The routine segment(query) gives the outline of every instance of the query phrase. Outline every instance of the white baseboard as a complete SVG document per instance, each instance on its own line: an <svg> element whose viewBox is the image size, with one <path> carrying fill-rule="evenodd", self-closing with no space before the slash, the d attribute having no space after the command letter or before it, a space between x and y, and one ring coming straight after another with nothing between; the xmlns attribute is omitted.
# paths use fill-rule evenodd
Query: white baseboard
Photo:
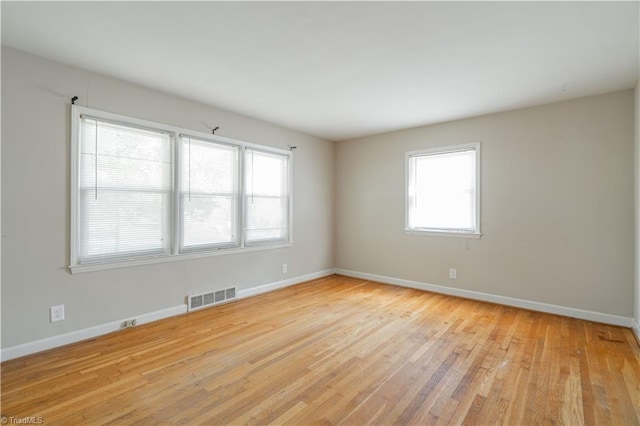
<svg viewBox="0 0 640 426"><path fill-rule="evenodd" d="M122 329L122 323L128 319L122 319L107 323L75 331L42 339L18 345L3 349L0 354L0 360L4 361L73 343L110 333ZM156 311L135 316L138 325L185 313L188 310L185 304L176 306Z"/></svg>
<svg viewBox="0 0 640 426"><path fill-rule="evenodd" d="M640 345L640 322L633 320L633 324L632 328L634 332L639 345Z"/></svg>
<svg viewBox="0 0 640 426"><path fill-rule="evenodd" d="M107 334L122 329L123 322L130 318L123 319L83 329L6 348L0 351L0 360L5 361L88 339ZM238 298L244 298L275 290L314 279L334 274L334 270L330 269L289 279L238 291ZM172 307L148 313L133 316L139 325L182 314L187 312L187 305L183 304Z"/></svg>
<svg viewBox="0 0 640 426"><path fill-rule="evenodd" d="M568 307L502 296L486 293L419 282L348 270L340 269L334 269L336 274L389 284L412 288L470 299L489 302L543 312L608 324L627 327L634 328L634 321L633 318L614 315ZM640 328L635 328L637 335L640 331Z"/></svg>
<svg viewBox="0 0 640 426"><path fill-rule="evenodd" d="M330 269L288 279L242 290L238 290L238 298L245 298L272 291L282 288L308 281L328 276L335 273L333 269Z"/></svg>
<svg viewBox="0 0 640 426"><path fill-rule="evenodd" d="M597 322L628 327L632 328L640 341L640 325L632 318L543 303L473 291L365 273L341 269L329 269L313 273L238 291L238 299L250 297L326 276L337 274L373 281L477 300L484 301L577 318ZM6 348L0 351L0 360L4 361L107 334L121 329L123 323L127 318L100 325L38 340ZM185 304L135 316L139 325L181 314L187 312L187 306Z"/></svg>

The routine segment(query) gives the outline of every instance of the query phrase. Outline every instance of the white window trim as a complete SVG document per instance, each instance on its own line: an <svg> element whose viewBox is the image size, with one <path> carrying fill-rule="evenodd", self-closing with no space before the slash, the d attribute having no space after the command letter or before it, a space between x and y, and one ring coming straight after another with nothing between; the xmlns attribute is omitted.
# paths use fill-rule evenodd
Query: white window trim
<svg viewBox="0 0 640 426"><path fill-rule="evenodd" d="M410 151L405 153L405 221L404 232L408 235L433 236L444 237L478 239L482 236L480 225L481 225L481 155L480 142L474 143L435 147L426 149ZM409 185L410 181L409 170L410 157L433 154L444 154L475 149L476 171L476 197L475 201L476 207L475 228L475 232L445 230L441 230L429 228L409 228Z"/></svg>
<svg viewBox="0 0 640 426"><path fill-rule="evenodd" d="M209 251L192 252L160 256L138 257L134 259L114 262L94 263L72 265L69 267L72 273L81 273L138 266L179 261L202 258L237 254L244 253L267 250L287 248L293 246L293 241L284 244L255 246L238 247L226 249L220 249Z"/></svg>
<svg viewBox="0 0 640 426"><path fill-rule="evenodd" d="M266 239L254 241L247 244L246 241L246 232L248 225L248 197L244 190L240 192L242 197L241 218L242 222L241 229L241 237L245 247L252 247L271 246L281 244L283 244L283 239L279 238L273 239ZM292 187L291 177L292 157L289 155L287 167L289 175L287 188L289 201L288 206L288 222L291 223L292 205L292 199L291 195ZM246 147L252 149L255 151L269 154L275 152L261 147ZM244 170L246 158L246 153L244 147L241 152L242 158L242 170ZM246 188L246 183L244 180L245 174L241 172L241 179L240 183ZM292 226L289 225L288 234L292 232ZM288 239L291 240L291 236L288 235Z"/></svg>
<svg viewBox="0 0 640 426"><path fill-rule="evenodd" d="M228 255L258 251L291 247L293 243L293 151L280 149L191 130L175 126L149 121L77 105L71 105L71 159L70 196L71 200L70 223L70 263L69 268L72 273L79 273L144 265L215 256ZM81 115L88 115L96 118L139 127L145 127L170 132L174 138L172 171L174 179L173 214L174 223L172 253L164 255L137 256L130 259L88 263L83 264L77 263L78 258L79 190L80 148L79 133ZM288 156L288 182L289 198L288 225L289 229L287 241L278 240L275 244L245 245L244 238L245 231L244 224L245 206L241 207L240 246L182 253L179 250L179 233L180 201L177 192L180 187L180 174L176 169L181 159L179 137L190 137L240 147L238 170L240 188L244 188L244 151L248 148Z"/></svg>
<svg viewBox="0 0 640 426"><path fill-rule="evenodd" d="M187 249L182 247L184 235L180 234L180 226L174 226L174 252L183 255L195 253L205 253L220 250L228 250L244 248L243 244L244 238L244 229L242 224L238 221L239 227L238 244L229 244L225 243L204 245ZM222 143L219 138L214 139L209 137L205 139L195 136L194 132L178 134L177 144L181 144L180 138L190 138L201 141L216 143L219 145L234 146L239 146L237 172L238 196L241 197L242 193L243 173L244 165L240 156L243 155L245 147L235 143ZM177 219L176 224L182 223L184 214L180 201L182 184L182 173L175 172L175 187L177 188L174 192L177 199L174 205L175 212ZM236 220L241 220L242 213L244 207L242 206L238 208ZM178 147L179 158L174 164L178 164L177 161L182 161L182 152L181 147Z"/></svg>

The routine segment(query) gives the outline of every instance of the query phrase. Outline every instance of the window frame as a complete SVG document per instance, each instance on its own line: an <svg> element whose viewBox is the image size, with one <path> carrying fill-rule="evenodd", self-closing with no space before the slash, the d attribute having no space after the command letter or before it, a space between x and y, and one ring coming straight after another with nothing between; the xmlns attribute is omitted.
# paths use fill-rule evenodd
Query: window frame
<svg viewBox="0 0 640 426"><path fill-rule="evenodd" d="M181 165L184 155L182 140L187 139L220 146L225 146L238 149L236 153L236 167L235 174L237 195L236 216L235 221L237 234L237 242L225 243L227 242L188 246L184 246L184 202L182 186L183 184L183 173L180 167L176 169L176 182L177 188L173 193L180 198L176 214L179 215L176 223L179 227L175 235L178 240L178 245L177 252L180 254L186 254L216 250L224 250L242 248L244 239L242 229L242 203L241 199L242 195L242 190L240 186L243 181L243 170L240 157L244 151L243 147L236 144L224 143L218 140L214 140L210 138L204 139L197 137L192 134L186 134L182 133L178 135L179 153L179 160Z"/></svg>
<svg viewBox="0 0 640 426"><path fill-rule="evenodd" d="M164 194L168 195L168 206L172 206L173 188L173 154L174 156L173 143L170 133L164 130L149 126L134 125L127 123L121 123L114 120L105 119L89 114L83 117L79 117L80 120L84 119L90 121L95 121L96 131L98 130L98 122L101 125L122 127L127 130L140 131L159 134L164 134L168 139L167 153L169 156L167 164L169 165L168 176L168 188L155 190L141 188L133 189L130 187L110 187L99 186L96 179L95 186L86 187L82 185L81 179L78 179L77 191L78 191L76 200L78 203L77 211L81 210L82 202L79 202L87 192L91 192L95 188L96 191L121 193L149 193ZM171 252L171 246L167 245L166 247L148 248L141 250L118 251L103 255L86 255L87 260L86 263L115 262L122 261L134 257L160 256L165 255ZM167 215L166 219L170 226L168 236L172 236L173 229L171 227L174 221L172 217L173 209L161 210ZM80 139L77 141L78 157L78 165L80 166L81 159L83 155L82 148L84 141ZM85 224L79 215L79 221L76 228L79 230L85 230ZM81 241L75 240L77 247L81 245ZM79 168L77 177L80 177L81 169ZM97 150L95 155L98 156ZM119 227L118 223L115 227Z"/></svg>
<svg viewBox="0 0 640 426"><path fill-rule="evenodd" d="M246 234L248 230L249 216L249 210L248 206L249 202L249 195L247 192L247 182L243 181L244 189L241 194L242 198L242 234L243 242L246 247L256 247L268 245L279 244L291 238L289 234L293 231L292 230L290 225L291 221L292 204L291 191L291 181L289 177L286 197L284 197L287 201L286 221L289 225L287 231L287 235L283 238L256 239L248 241ZM247 147L253 151L271 155L278 154L272 151L254 147ZM286 165L287 173L290 177L292 161L291 160L291 156L288 156ZM247 153L245 148L242 153L245 164L247 160ZM246 177L246 173L244 173L242 178ZM243 169L246 171L247 167Z"/></svg>
<svg viewBox="0 0 640 426"><path fill-rule="evenodd" d="M70 258L69 270L73 273L78 273L143 265L223 255L227 255L290 247L293 245L293 151L291 151L210 134L161 123L136 118L78 105L71 105L70 191ZM172 138L172 204L170 213L173 227L171 249L170 254L157 254L134 256L129 258L105 259L100 261L80 263L78 255L81 219L80 214L80 181L81 149L80 133L81 117L84 115L122 125L168 132ZM181 179L181 139L190 137L202 141L238 147L238 188L240 200L245 197L245 149L251 149L286 156L288 163L287 177L288 195L288 208L287 215L288 239L257 245L247 245L245 239L245 225L246 209L241 201L238 206L237 230L239 234L239 246L213 247L203 250L181 252L180 243L182 236L182 210L180 201Z"/></svg>
<svg viewBox="0 0 640 426"><path fill-rule="evenodd" d="M477 239L482 236L481 229L481 146L480 142L435 147L418 150L405 152L405 223L404 230L406 235L417 235ZM411 206L410 193L411 167L411 160L416 157L437 155L442 154L442 155L468 151L475 151L475 221L473 231L430 228L409 227Z"/></svg>

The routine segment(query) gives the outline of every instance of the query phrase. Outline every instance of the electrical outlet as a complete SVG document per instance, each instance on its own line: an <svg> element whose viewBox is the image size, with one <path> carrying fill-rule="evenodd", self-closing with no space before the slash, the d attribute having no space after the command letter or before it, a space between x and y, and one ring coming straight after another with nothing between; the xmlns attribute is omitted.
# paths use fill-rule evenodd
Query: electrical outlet
<svg viewBox="0 0 640 426"><path fill-rule="evenodd" d="M137 320L135 319L131 319L133 320L128 320L123 323L123 328L133 327L133 326L137 325Z"/></svg>
<svg viewBox="0 0 640 426"><path fill-rule="evenodd" d="M283 264L282 267L282 273L285 274L288 272L288 266L287 264Z"/></svg>
<svg viewBox="0 0 640 426"><path fill-rule="evenodd" d="M60 305L56 306L50 307L50 321L51 323L64 320L65 318L64 305Z"/></svg>
<svg viewBox="0 0 640 426"><path fill-rule="evenodd" d="M449 268L449 275L450 279L456 279L457 277L457 270L455 268L451 268L450 270Z"/></svg>

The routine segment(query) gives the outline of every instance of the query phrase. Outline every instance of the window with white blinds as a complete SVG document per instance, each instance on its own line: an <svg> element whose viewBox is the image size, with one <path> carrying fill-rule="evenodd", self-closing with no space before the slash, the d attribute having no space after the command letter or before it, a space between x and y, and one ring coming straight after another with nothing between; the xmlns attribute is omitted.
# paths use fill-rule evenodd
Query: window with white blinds
<svg viewBox="0 0 640 426"><path fill-rule="evenodd" d="M245 152L245 193L247 210L245 240L247 245L267 243L277 241L284 241L288 240L289 219L288 215L289 209L288 156L248 148Z"/></svg>
<svg viewBox="0 0 640 426"><path fill-rule="evenodd" d="M181 252L195 251L212 248L236 247L240 244L238 228L239 205L238 170L239 161L238 156L239 147L215 143L190 137L181 137L182 172L180 198L181 202Z"/></svg>
<svg viewBox="0 0 640 426"><path fill-rule="evenodd" d="M166 254L170 253L172 244L172 139L169 133L122 125L85 116L80 121L81 148L79 186L80 238L78 242L78 259L80 263L128 258L133 256Z"/></svg>
<svg viewBox="0 0 640 426"><path fill-rule="evenodd" d="M406 230L412 232L431 232L443 234L448 233L461 236L468 235L478 236L480 232L479 209L479 143L452 147L438 148L407 153L407 203Z"/></svg>
<svg viewBox="0 0 640 426"><path fill-rule="evenodd" d="M71 271L78 272L137 264L152 263L186 257L230 253L287 245L291 243L291 203L290 176L291 152L264 147L214 135L208 135L158 123L154 123L74 105L72 109L72 124Z"/></svg>

